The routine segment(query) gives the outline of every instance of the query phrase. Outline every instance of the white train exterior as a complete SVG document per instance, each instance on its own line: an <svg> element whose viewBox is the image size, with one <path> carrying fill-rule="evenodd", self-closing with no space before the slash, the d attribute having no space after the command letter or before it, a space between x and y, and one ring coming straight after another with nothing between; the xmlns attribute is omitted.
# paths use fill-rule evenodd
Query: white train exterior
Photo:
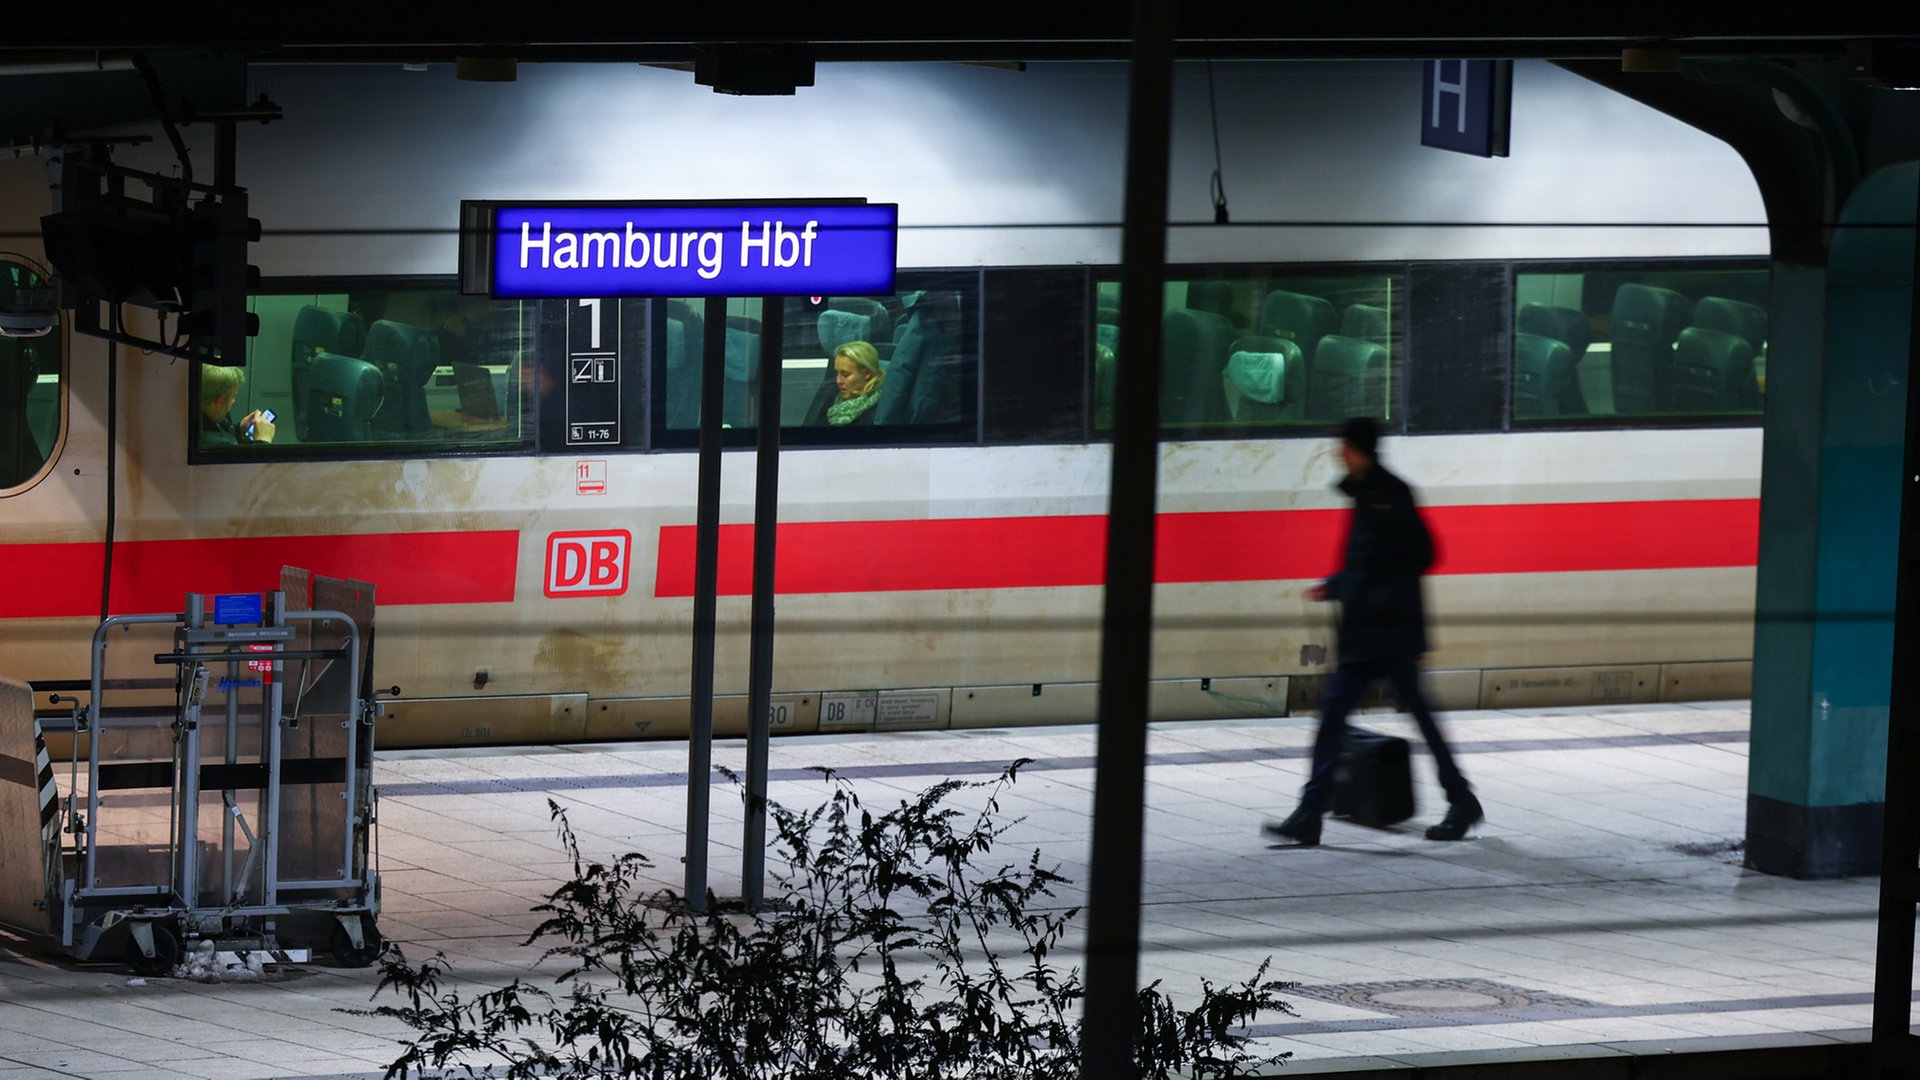
<svg viewBox="0 0 1920 1080"><path fill-rule="evenodd" d="M693 603L683 582L695 501L695 455L642 436L660 417L633 418L631 445L599 453L533 437L539 372L517 371L527 440L513 448L389 449L354 455L194 454L189 363L67 334L53 451L45 466L0 493L0 539L22 584L0 608L6 672L30 679L84 678L106 562L108 365L118 367L112 610L167 610L183 593L274 589L280 562L373 582L380 591L375 684L401 686L380 731L383 745L610 739L685 733ZM899 204L901 271L1071 270L1092 275L1078 325L1094 320L1100 274L1118 261L1126 76L1117 64L1038 64L1024 71L932 64L844 64L790 98L720 97L679 72L628 66L524 66L514 85L461 83L445 68L256 66L253 78L286 119L241 132L237 169L268 235L255 251L268 287L322 296L452 278L460 200L866 199ZM1511 321L1515 287L1596 266L1765 270L1764 212L1749 171L1726 145L1542 62L1516 64L1511 158L1478 160L1417 145L1418 64L1224 63L1180 67L1171 180L1170 279L1263 266L1261 281L1361 266L1405 302L1409 267L1468 264L1509 285L1484 300ZM1396 426L1424 343L1397 321L1386 461L1417 487L1444 554L1428 586L1436 649L1428 659L1436 698L1449 708L1745 696L1750 682L1760 454L1759 416L1517 423L1510 398L1471 431ZM855 445L792 445L781 466L782 574L774 671L776 731L1078 722L1093 718L1100 632L1095 523L1105 511L1109 453L1090 420L1079 437L989 438L982 418L1009 391L976 375L967 436L921 445L910 432ZM1336 458L1312 425L1194 437L1173 428L1163 449L1153 711L1163 719L1304 709L1333 647L1330 612L1302 595L1337 556ZM747 599L736 578L723 579L717 678L721 732L745 726ZM0 164L6 228L28 234L51 206L45 163L29 154ZM294 414L284 330L267 319L250 368L251 403ZM752 522L751 454L726 455L722 523ZM1235 224L1212 224L1213 112L1218 113L1221 174ZM118 164L167 172L162 139L115 153ZM986 367L995 336L969 323L970 356ZM458 407L447 378L433 379L436 409ZM607 576L584 589L579 571L598 558ZM1506 373L1512 356L1488 354L1479 363ZM976 294L970 318L1001 318Z"/></svg>

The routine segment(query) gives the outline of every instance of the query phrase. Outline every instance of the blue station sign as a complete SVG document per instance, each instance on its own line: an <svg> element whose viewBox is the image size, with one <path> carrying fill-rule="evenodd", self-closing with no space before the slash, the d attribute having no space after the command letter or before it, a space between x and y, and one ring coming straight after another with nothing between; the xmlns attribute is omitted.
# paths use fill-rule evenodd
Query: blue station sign
<svg viewBox="0 0 1920 1080"><path fill-rule="evenodd" d="M509 299L594 297L695 296L869 295L893 292L897 249L898 206L893 204L775 202L663 204L556 203L552 204L467 203L463 207L463 289Z"/></svg>
<svg viewBox="0 0 1920 1080"><path fill-rule="evenodd" d="M1512 60L1437 60L1425 62L1422 104L1421 145L1483 157L1508 157L1512 98Z"/></svg>

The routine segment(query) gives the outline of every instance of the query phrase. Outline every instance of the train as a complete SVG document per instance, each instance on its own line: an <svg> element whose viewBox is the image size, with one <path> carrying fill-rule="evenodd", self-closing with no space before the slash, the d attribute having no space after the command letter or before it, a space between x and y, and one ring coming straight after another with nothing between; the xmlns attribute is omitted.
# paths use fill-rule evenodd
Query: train
<svg viewBox="0 0 1920 1080"><path fill-rule="evenodd" d="M715 723L721 735L745 730L755 427L777 416L782 435L772 725L783 734L1089 722L1095 717L1111 416L1120 291L1126 67L1108 62L1058 62L1009 67L930 63L823 63L817 83L789 97L718 96L676 70L635 65L525 64L513 84L463 82L445 65L252 65L248 91L280 106L281 120L239 127L234 165L264 234L249 256L262 270L235 419L271 410L272 436L204 443L203 364L74 332L0 339L7 451L0 458L0 546L15 571L0 598L0 671L36 684L40 709L89 673L91 636L104 615L180 611L184 595L274 591L286 566L375 586L372 685L385 687L379 744L425 748L686 736L691 712L697 401L704 343L727 343ZM1420 64L1394 61L1194 61L1176 69L1167 281L1162 297L1161 455L1151 714L1158 719L1283 715L1309 708L1334 655L1331 613L1304 593L1335 564L1344 509L1328 427L1351 414L1383 420L1382 458L1414 486L1442 553L1426 585L1434 628L1427 682L1442 709L1740 698L1750 691L1768 280L1764 207L1749 169L1725 144L1542 60L1515 63L1511 155L1481 159L1419 145ZM898 206L895 289L867 296L496 299L461 288L461 206L482 202L847 201ZM57 278L36 233L55 205L44 158L0 160L1 292ZM850 340L871 343L887 373L870 424L833 424L833 355ZM114 144L114 164L163 175L179 168L168 138ZM757 400L759 341L778 322L782 400ZM157 312L127 305L113 322L156 341L178 333ZM209 125L185 125L187 152L210 153Z"/></svg>

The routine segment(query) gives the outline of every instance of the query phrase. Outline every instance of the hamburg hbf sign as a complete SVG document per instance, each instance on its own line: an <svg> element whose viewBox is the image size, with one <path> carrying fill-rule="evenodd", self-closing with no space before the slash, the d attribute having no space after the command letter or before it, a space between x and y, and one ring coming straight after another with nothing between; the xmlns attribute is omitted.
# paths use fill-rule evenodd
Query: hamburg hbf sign
<svg viewBox="0 0 1920 1080"><path fill-rule="evenodd" d="M887 294L894 290L898 205L849 202L787 203L562 203L538 204L467 202L462 205L461 279L463 291L505 299L589 297L859 295Z"/></svg>

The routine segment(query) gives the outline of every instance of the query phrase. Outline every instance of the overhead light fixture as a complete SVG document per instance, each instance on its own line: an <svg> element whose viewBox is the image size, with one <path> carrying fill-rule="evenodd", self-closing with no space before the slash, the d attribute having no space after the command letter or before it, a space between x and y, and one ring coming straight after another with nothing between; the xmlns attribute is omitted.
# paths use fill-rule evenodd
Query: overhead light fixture
<svg viewBox="0 0 1920 1080"><path fill-rule="evenodd" d="M455 78L462 81L499 82L514 82L517 77L517 60L514 56L484 55L462 55L455 58Z"/></svg>
<svg viewBox="0 0 1920 1080"><path fill-rule="evenodd" d="M799 86L814 86L815 63L811 50L804 46L784 45L724 45L719 47L695 49L695 83L711 87L718 93L747 96L793 95Z"/></svg>

